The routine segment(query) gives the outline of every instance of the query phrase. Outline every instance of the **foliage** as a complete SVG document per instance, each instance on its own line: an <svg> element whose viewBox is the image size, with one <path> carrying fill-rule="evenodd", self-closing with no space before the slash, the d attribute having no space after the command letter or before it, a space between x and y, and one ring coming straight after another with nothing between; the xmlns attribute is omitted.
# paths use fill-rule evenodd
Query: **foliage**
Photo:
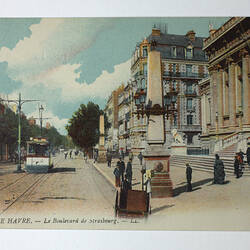
<svg viewBox="0 0 250 250"><path fill-rule="evenodd" d="M94 146L98 143L99 137L99 118L102 113L103 115L103 112L99 107L98 105L90 101L87 105L83 104L81 104L78 110L74 113L72 117L69 121L69 123L66 127L67 130L69 135L72 139L75 145L88 151ZM106 118L105 120L106 120L105 124L106 128L109 125Z"/></svg>
<svg viewBox="0 0 250 250"><path fill-rule="evenodd" d="M16 148L17 144L18 136L18 115L14 113L10 108L6 108L4 113L0 114L0 143L2 143L15 146L11 148ZM31 137L39 137L41 134L40 126L36 125L29 125L28 121L23 114L21 117L21 142L22 146L26 146L26 141ZM69 145L68 138L60 134L54 126L48 129L42 127L42 134L49 140L53 147L65 146Z"/></svg>

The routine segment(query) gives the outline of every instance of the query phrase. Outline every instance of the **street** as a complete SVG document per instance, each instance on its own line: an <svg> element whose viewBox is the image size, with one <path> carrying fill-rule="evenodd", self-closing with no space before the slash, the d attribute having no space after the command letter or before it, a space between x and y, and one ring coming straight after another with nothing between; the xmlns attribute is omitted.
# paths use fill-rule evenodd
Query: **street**
<svg viewBox="0 0 250 250"><path fill-rule="evenodd" d="M43 174L26 174L28 173L16 174L10 172L17 167L14 165L8 168L7 173L0 175L0 195L1 199L0 212L0 216L16 215L23 216L38 216L67 215L69 214L74 216L81 215L92 215L113 216L114 212L113 206L114 202L115 190L97 170L90 164L84 162L82 158L65 160L62 154L54 158L55 166L49 173ZM3 172L3 166L0 171Z"/></svg>

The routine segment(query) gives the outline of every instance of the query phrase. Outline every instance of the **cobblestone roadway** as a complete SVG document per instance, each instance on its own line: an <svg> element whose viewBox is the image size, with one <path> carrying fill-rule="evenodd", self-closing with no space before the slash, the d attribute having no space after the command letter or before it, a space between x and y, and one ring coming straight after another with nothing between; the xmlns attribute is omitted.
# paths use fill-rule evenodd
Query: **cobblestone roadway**
<svg viewBox="0 0 250 250"><path fill-rule="evenodd" d="M60 163L53 169L52 173L48 173L35 188L28 192L3 213L4 216L9 215L40 215L52 216L55 215L91 215L114 216L114 211L113 207L114 205L115 189L107 181L91 164L85 163L84 164L83 159L70 159L64 160L62 154L55 159ZM4 181L4 185L13 182L12 180L17 179L17 174L8 174L0 177ZM0 196L1 204L6 203L6 195ZM10 190L6 191L7 195L12 199L12 195ZM19 183L19 190L23 188ZM37 175L32 175L36 178L37 178Z"/></svg>

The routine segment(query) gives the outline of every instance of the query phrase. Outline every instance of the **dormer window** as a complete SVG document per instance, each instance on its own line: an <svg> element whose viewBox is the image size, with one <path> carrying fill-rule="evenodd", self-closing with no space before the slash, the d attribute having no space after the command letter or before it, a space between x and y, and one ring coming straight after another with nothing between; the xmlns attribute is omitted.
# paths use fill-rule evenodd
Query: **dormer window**
<svg viewBox="0 0 250 250"><path fill-rule="evenodd" d="M188 59L192 59L193 57L193 48L190 46L189 45L186 49L186 58Z"/></svg>
<svg viewBox="0 0 250 250"><path fill-rule="evenodd" d="M176 47L171 47L171 51L173 51L171 53L172 57L176 57Z"/></svg>
<svg viewBox="0 0 250 250"><path fill-rule="evenodd" d="M147 57L148 55L148 53L147 46L143 46L143 52L142 50L143 54L143 57Z"/></svg>

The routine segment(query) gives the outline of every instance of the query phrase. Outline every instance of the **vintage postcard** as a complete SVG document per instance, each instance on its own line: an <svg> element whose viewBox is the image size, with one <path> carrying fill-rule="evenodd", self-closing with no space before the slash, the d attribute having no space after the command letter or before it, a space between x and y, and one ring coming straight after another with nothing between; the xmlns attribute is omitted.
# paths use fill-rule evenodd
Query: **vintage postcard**
<svg viewBox="0 0 250 250"><path fill-rule="evenodd" d="M250 86L249 82L250 70L249 52L250 32L250 17L210 17L66 18L0 18L0 228L57 229L196 230L248 231L250 227Z"/></svg>

